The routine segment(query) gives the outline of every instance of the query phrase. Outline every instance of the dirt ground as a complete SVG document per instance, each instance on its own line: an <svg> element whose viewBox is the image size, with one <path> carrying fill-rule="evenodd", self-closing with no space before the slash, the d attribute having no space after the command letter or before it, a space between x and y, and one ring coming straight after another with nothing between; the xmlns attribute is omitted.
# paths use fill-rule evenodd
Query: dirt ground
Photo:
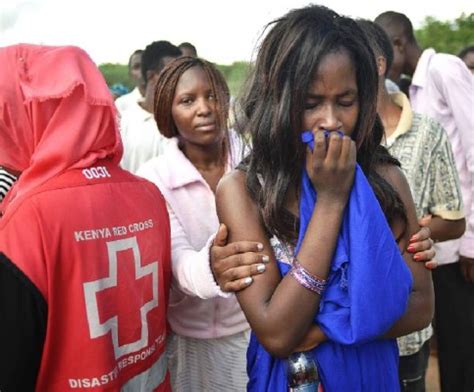
<svg viewBox="0 0 474 392"><path fill-rule="evenodd" d="M426 376L426 392L440 392L439 375L438 368L438 364L435 344L434 343L434 339L432 339L431 344L431 353L429 361L428 368Z"/></svg>

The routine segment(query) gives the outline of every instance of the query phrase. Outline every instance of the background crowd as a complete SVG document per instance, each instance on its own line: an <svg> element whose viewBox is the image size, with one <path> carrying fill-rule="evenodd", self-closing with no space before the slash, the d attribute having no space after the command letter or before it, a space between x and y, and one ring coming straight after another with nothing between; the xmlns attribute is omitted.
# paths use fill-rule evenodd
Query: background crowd
<svg viewBox="0 0 474 392"><path fill-rule="evenodd" d="M223 75L213 63L199 57L194 45L157 40L131 53L127 69L135 87L130 91L121 85L108 86L86 53L77 48L18 45L0 49L0 63L6 65L0 79L0 190L2 217L0 223L0 313L6 314L0 335L0 391L59 390L96 387L100 390L253 391L287 390L281 358L298 351L312 352L324 391L339 391L352 384L354 390L423 391L431 346L436 345L442 391L474 391L474 46L467 46L456 56L420 47L408 16L387 10L372 21L347 19L323 7L311 6L292 11L269 25L246 84L234 98ZM356 271L356 260L374 260Z"/></svg>

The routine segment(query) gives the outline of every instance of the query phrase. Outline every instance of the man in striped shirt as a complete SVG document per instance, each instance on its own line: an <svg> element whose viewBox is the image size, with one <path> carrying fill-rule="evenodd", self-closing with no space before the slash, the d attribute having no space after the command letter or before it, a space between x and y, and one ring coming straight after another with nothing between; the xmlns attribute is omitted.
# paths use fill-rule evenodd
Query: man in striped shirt
<svg viewBox="0 0 474 392"><path fill-rule="evenodd" d="M384 83L385 76L393 60L393 51L389 38L381 27L370 21L360 21L359 24L366 34L376 57L379 74L378 112L385 129L385 146L393 156L399 160L410 187L418 217L431 216L427 223L431 230L434 241L443 241L459 238L464 233L465 223L460 185L452 151L446 132L439 123L426 116L413 111L407 97L401 92L389 94ZM400 354L399 374L402 392L425 392L425 376L429 355L429 340L432 335L431 325L424 329L399 338L398 343Z"/></svg>

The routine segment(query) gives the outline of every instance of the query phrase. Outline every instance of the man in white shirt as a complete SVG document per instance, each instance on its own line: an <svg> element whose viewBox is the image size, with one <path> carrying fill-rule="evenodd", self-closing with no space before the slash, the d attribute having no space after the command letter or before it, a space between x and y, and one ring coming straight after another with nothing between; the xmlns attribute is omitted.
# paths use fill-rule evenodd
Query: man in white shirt
<svg viewBox="0 0 474 392"><path fill-rule="evenodd" d="M130 106L127 110L122 113L120 121L120 129L124 147L124 151L121 166L135 174L141 165L150 159L161 154L164 146L167 142L158 130L154 116L153 98L156 81L161 70L170 62L181 55L180 49L167 41L155 41L146 47L142 55L141 72L145 85L145 93L143 101Z"/></svg>
<svg viewBox="0 0 474 392"><path fill-rule="evenodd" d="M143 97L145 93L145 86L141 72L141 61L143 52L144 51L140 49L135 51L130 57L128 65L129 78L133 81L136 87L130 92L121 96L115 100L115 104L121 116L125 110L143 100Z"/></svg>

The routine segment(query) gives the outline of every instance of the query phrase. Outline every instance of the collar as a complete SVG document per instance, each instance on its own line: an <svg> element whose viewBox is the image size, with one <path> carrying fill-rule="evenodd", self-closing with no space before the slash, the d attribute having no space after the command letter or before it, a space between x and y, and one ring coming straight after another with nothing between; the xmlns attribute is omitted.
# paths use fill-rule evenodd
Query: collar
<svg viewBox="0 0 474 392"><path fill-rule="evenodd" d="M134 101L131 105L129 109L125 112L127 116L133 116L133 118L138 119L141 121L146 122L151 120L155 120L153 114L147 111L140 105L138 101Z"/></svg>
<svg viewBox="0 0 474 392"><path fill-rule="evenodd" d="M170 139L168 144L167 144L165 152L162 156L163 161L166 162L167 171L165 180L168 186L172 189L183 187L196 182L200 182L208 186L208 185L198 170L184 154L180 149L178 145L178 139L174 137ZM229 172L236 163L229 160L225 171L225 175ZM235 161L238 155L233 144L230 148L233 150L232 157Z"/></svg>
<svg viewBox="0 0 474 392"><path fill-rule="evenodd" d="M424 50L418 61L415 71L412 78L412 85L419 87L424 87L426 83L429 65L431 59L436 53L432 47L428 49Z"/></svg>
<svg viewBox="0 0 474 392"><path fill-rule="evenodd" d="M402 109L401 115L395 131L386 139L386 143L389 148L398 137L410 130L412 126L413 114L410 103L406 95L400 91L396 93L390 94L390 96L394 103Z"/></svg>
<svg viewBox="0 0 474 392"><path fill-rule="evenodd" d="M205 181L200 173L194 165L189 160L180 149L178 145L178 139L174 137L169 140L170 141L166 148L165 155L164 153L163 158L167 164L167 179L168 185L172 190L196 182Z"/></svg>

